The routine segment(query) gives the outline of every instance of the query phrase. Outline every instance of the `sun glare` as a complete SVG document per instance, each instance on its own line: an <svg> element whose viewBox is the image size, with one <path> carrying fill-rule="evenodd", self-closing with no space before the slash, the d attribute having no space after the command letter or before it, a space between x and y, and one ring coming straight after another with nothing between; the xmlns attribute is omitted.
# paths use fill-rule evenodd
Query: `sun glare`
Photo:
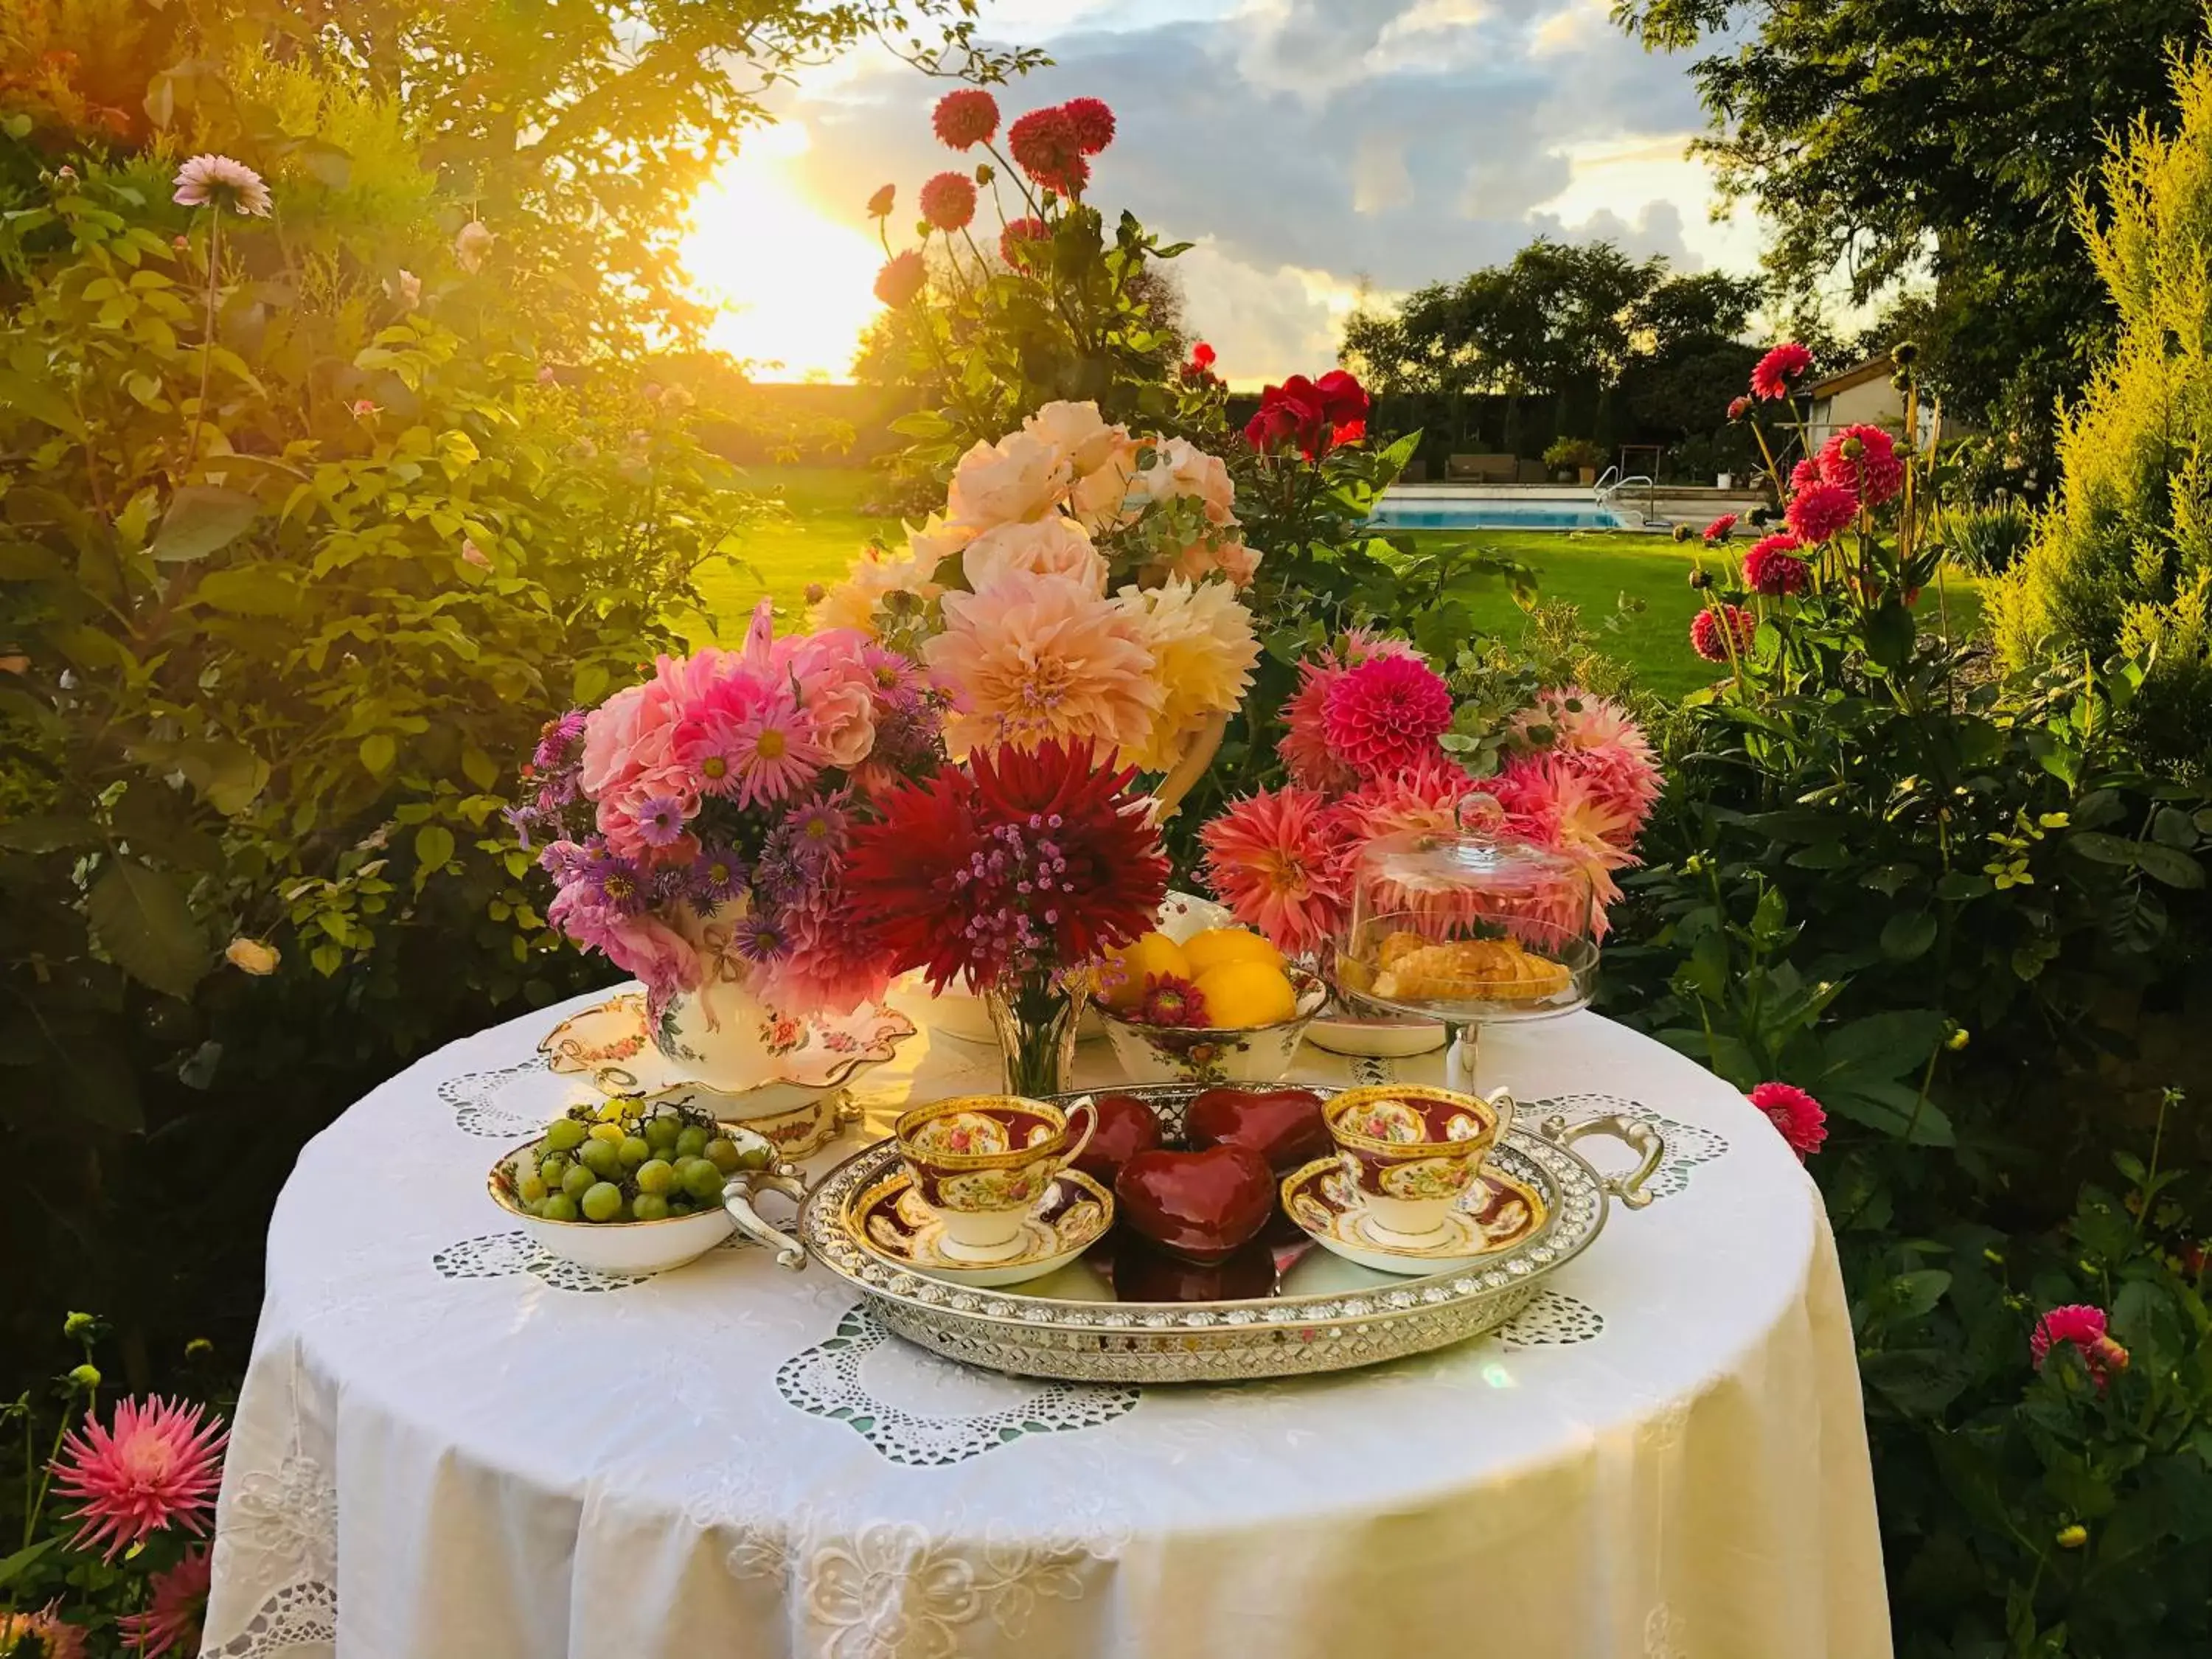
<svg viewBox="0 0 2212 1659"><path fill-rule="evenodd" d="M695 200L680 253L700 296L720 310L707 336L711 347L753 364L754 378L764 380L842 380L848 377L860 332L880 308L871 290L884 255L863 228L824 216L799 191L790 163L809 146L805 127L786 123L748 134L740 153L726 161Z"/></svg>

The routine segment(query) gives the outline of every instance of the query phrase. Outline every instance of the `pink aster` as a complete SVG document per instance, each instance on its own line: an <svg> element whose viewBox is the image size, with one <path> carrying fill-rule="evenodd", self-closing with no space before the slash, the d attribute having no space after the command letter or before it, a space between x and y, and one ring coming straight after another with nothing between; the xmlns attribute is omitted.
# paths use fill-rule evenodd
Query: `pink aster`
<svg viewBox="0 0 2212 1659"><path fill-rule="evenodd" d="M1825 1110L1814 1097L1796 1086L1780 1081L1767 1081L1750 1090L1747 1099L1768 1118L1801 1160L1820 1150L1826 1135Z"/></svg>
<svg viewBox="0 0 2212 1659"><path fill-rule="evenodd" d="M1737 514L1729 513L1722 514L1709 524L1703 532L1703 539L1709 544L1717 543L1727 539L1739 521Z"/></svg>
<svg viewBox="0 0 2212 1659"><path fill-rule="evenodd" d="M702 794L734 798L740 791L743 744L738 733L742 715L718 711L702 720L686 721L678 731L674 744L677 757Z"/></svg>
<svg viewBox="0 0 2212 1659"><path fill-rule="evenodd" d="M1869 507L1879 506L1899 494L1905 480L1905 463L1896 454L1893 437L1880 427L1858 423L1838 430L1825 442L1816 459L1820 475L1827 482L1855 491Z"/></svg>
<svg viewBox="0 0 2212 1659"><path fill-rule="evenodd" d="M1794 534L1782 533L1765 538L1747 550L1742 562L1745 584L1754 592L1767 597L1784 597L1802 592L1809 584L1810 570L1802 556L1804 550Z"/></svg>
<svg viewBox="0 0 2212 1659"><path fill-rule="evenodd" d="M771 804L783 800L813 780L824 760L809 722L787 691L763 701L735 725L732 734L738 780L737 799L741 805Z"/></svg>
<svg viewBox="0 0 2212 1659"><path fill-rule="evenodd" d="M228 205L242 216L270 216L273 200L265 182L255 170L234 158L214 154L201 154L186 160L175 175L173 202L187 207Z"/></svg>
<svg viewBox="0 0 2212 1659"><path fill-rule="evenodd" d="M1431 667L1411 656L1376 656L1348 671L1329 687L1322 708L1323 726L1332 750L1363 777L1395 772L1438 753L1437 738L1450 726L1454 708L1449 685Z"/></svg>
<svg viewBox="0 0 2212 1659"><path fill-rule="evenodd" d="M217 1420L204 1420L204 1407L150 1397L143 1401L127 1398L116 1405L112 1431L88 1413L81 1430L70 1431L53 1467L55 1492L82 1503L72 1517L82 1523L71 1547L106 1541L107 1561L153 1534L175 1524L198 1534L206 1531L203 1516L214 1504L227 1432Z"/></svg>
<svg viewBox="0 0 2212 1659"><path fill-rule="evenodd" d="M1760 359L1751 372L1750 385L1753 395L1763 400L1777 400L1788 398L1796 383L1811 367L1813 358L1808 349L1799 343L1790 342L1775 346Z"/></svg>
<svg viewBox="0 0 2212 1659"><path fill-rule="evenodd" d="M2107 1316L2102 1310L2088 1304L2067 1304L2051 1309L2040 1317L2030 1336L2030 1351L2035 1368L2041 1371L2054 1343L2073 1343L2088 1367L2100 1391L2106 1386L2112 1374L2126 1369L2130 1359L2127 1350L2109 1336Z"/></svg>
<svg viewBox="0 0 2212 1659"><path fill-rule="evenodd" d="M1690 641L1694 651L1702 658L1713 662L1727 662L1747 653L1758 624L1755 617L1743 607L1724 604L1699 611L1691 623Z"/></svg>
<svg viewBox="0 0 2212 1659"><path fill-rule="evenodd" d="M196 1651L210 1586L211 1556L205 1546L192 1548L173 1567L150 1579L150 1606L143 1611L121 1617L118 1628L135 1659L157 1659L174 1647L186 1653Z"/></svg>
<svg viewBox="0 0 2212 1659"><path fill-rule="evenodd" d="M1263 791L1233 803L1200 830L1206 880L1243 923L1257 929L1286 955L1309 954L1334 935L1343 921L1345 891L1326 822L1327 802L1316 791L1292 787L1273 792Z"/></svg>
<svg viewBox="0 0 2212 1659"><path fill-rule="evenodd" d="M1850 525L1858 515L1862 504L1856 493L1846 486L1824 482L1810 485L1793 496L1784 512L1790 530L1808 547L1831 539Z"/></svg>

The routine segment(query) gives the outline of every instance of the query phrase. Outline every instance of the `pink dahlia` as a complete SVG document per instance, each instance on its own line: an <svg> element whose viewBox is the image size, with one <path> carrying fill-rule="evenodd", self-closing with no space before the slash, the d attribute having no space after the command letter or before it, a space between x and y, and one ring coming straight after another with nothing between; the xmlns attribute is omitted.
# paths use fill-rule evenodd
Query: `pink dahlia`
<svg viewBox="0 0 2212 1659"><path fill-rule="evenodd" d="M1752 371L1750 384L1753 395L1763 400L1778 400L1788 397L1796 383L1809 369L1813 362L1810 352L1803 345L1791 341L1774 347L1759 360Z"/></svg>
<svg viewBox="0 0 2212 1659"><path fill-rule="evenodd" d="M1328 691L1349 670L1374 657L1392 655L1419 659L1407 642L1354 629L1345 638L1341 649L1332 646L1317 659L1299 664L1300 688L1283 704L1282 715L1286 729L1277 747L1295 782L1310 788L1332 790L1352 788L1358 781L1358 774L1334 750L1328 738L1324 715Z"/></svg>
<svg viewBox="0 0 2212 1659"><path fill-rule="evenodd" d="M973 220L977 201L976 186L972 179L960 172L945 171L932 177L922 185L919 198L921 216L931 226L948 234L963 229Z"/></svg>
<svg viewBox="0 0 2212 1659"><path fill-rule="evenodd" d="M1007 132L1008 149L1016 163L1038 185L1064 197L1077 197L1089 180L1089 167L1084 149L1084 135L1065 107L1049 107L1030 112L1013 121Z"/></svg>
<svg viewBox="0 0 2212 1659"><path fill-rule="evenodd" d="M197 1650L210 1586L211 1556L205 1546L191 1548L173 1567L150 1578L151 1604L144 1611L123 1616L118 1621L118 1632L131 1646L133 1659L156 1659L175 1647L188 1654Z"/></svg>
<svg viewBox="0 0 2212 1659"><path fill-rule="evenodd" d="M1085 155L1097 155L1109 146L1116 132L1116 120L1109 106L1096 97L1082 96L1070 100L1060 107L1072 124Z"/></svg>
<svg viewBox="0 0 2212 1659"><path fill-rule="evenodd" d="M1619 799L1560 754L1542 752L1514 757L1487 787L1506 811L1506 826L1511 832L1565 855L1582 869L1595 900L1595 930L1601 937L1605 930L1605 912L1621 896L1611 872L1638 862L1631 850L1643 815L1630 803ZM1577 918L1531 914L1533 919L1570 926Z"/></svg>
<svg viewBox="0 0 2212 1659"><path fill-rule="evenodd" d="M990 92L979 88L962 88L946 94L937 104L932 116L933 127L940 142L956 150L964 150L988 142L995 135L1000 117L998 105Z"/></svg>
<svg viewBox="0 0 2212 1659"><path fill-rule="evenodd" d="M1327 822L1327 802L1317 791L1292 787L1273 792L1263 791L1233 803L1200 830L1206 879L1242 922L1258 930L1288 955L1313 951L1335 933L1343 919L1345 892Z"/></svg>
<svg viewBox="0 0 2212 1659"><path fill-rule="evenodd" d="M82 1524L72 1547L106 1540L106 1560L156 1532L177 1524L195 1534L205 1532L203 1516L215 1500L227 1433L217 1420L204 1420L204 1407L150 1397L143 1401L127 1398L117 1404L112 1431L88 1413L81 1431L70 1431L53 1467L56 1492L82 1503L72 1517Z"/></svg>
<svg viewBox="0 0 2212 1659"><path fill-rule="evenodd" d="M921 295L927 284L927 269L921 252L909 249L895 255L881 268L873 285L874 296L888 307L899 307L909 303Z"/></svg>
<svg viewBox="0 0 2212 1659"><path fill-rule="evenodd" d="M1065 576L1046 576L996 585L980 593L949 592L942 599L945 629L924 644L925 663L938 683L954 690L959 701L945 735L956 758L975 748L1003 744L1029 750L1050 739L1095 741L1098 750L1134 753L1145 747L1166 698L1140 617Z"/></svg>
<svg viewBox="0 0 2212 1659"><path fill-rule="evenodd" d="M179 168L174 179L174 203L188 207L228 205L243 216L270 216L272 198L264 180L252 167L228 156L205 153L189 158Z"/></svg>
<svg viewBox="0 0 2212 1659"><path fill-rule="evenodd" d="M1816 460L1808 458L1798 460L1792 468L1788 492L1794 495L1824 481Z"/></svg>
<svg viewBox="0 0 2212 1659"><path fill-rule="evenodd" d="M1046 242L1051 240L1051 230L1042 219L1033 216L1024 216L1008 222L1004 226L999 245L999 251L1003 262L1018 269L1025 267L1030 246Z"/></svg>
<svg viewBox="0 0 2212 1659"><path fill-rule="evenodd" d="M1900 493L1905 479L1905 463L1897 456L1893 435L1877 426L1858 424L1842 428L1832 435L1819 452L1817 464L1820 476L1829 483L1855 491L1869 507L1881 505Z"/></svg>
<svg viewBox="0 0 2212 1659"><path fill-rule="evenodd" d="M1796 1086L1779 1081L1767 1081L1754 1087L1747 1097L1752 1104L1765 1114L1801 1160L1820 1150L1826 1135L1825 1110L1814 1097Z"/></svg>
<svg viewBox="0 0 2212 1659"><path fill-rule="evenodd" d="M1445 680L1425 663L1410 656L1376 656L1345 672L1328 690L1323 706L1323 724L1331 749L1363 777L1395 772L1437 754L1437 738L1450 726L1454 704Z"/></svg>
<svg viewBox="0 0 2212 1659"><path fill-rule="evenodd" d="M1794 534L1782 533L1766 537L1752 546L1744 556L1743 574L1746 585L1756 592L1767 597L1785 597L1802 592L1810 582L1810 569L1802 556L1802 547Z"/></svg>
<svg viewBox="0 0 2212 1659"><path fill-rule="evenodd" d="M1740 606L1726 604L1701 611L1692 620L1689 638L1694 651L1702 658L1713 662L1729 662L1745 654L1750 648L1758 623L1751 612Z"/></svg>
<svg viewBox="0 0 2212 1659"><path fill-rule="evenodd" d="M1810 547L1824 542L1843 532L1857 516L1862 504L1856 492L1844 485L1823 482L1808 487L1795 495L1785 508L1785 520L1799 539Z"/></svg>
<svg viewBox="0 0 2212 1659"><path fill-rule="evenodd" d="M1625 811L1638 832L1663 787L1663 777L1650 742L1635 719L1616 702L1593 695L1577 685L1570 685L1540 693L1532 708L1516 718L1516 730L1524 741L1532 725L1541 725L1552 733L1548 744L1531 745L1559 757Z"/></svg>
<svg viewBox="0 0 2212 1659"><path fill-rule="evenodd" d="M1727 539L1739 521L1737 514L1729 513L1722 514L1709 524L1703 532L1703 539L1709 544L1717 543Z"/></svg>
<svg viewBox="0 0 2212 1659"><path fill-rule="evenodd" d="M2102 1310L2087 1304L2066 1304L2050 1310L2039 1318L2030 1337L2030 1352L2036 1370L2042 1370L2054 1343L2073 1343L2088 1367L2100 1390L2106 1386L2112 1374L2126 1369L2130 1362L2129 1352L2109 1335L2107 1316Z"/></svg>

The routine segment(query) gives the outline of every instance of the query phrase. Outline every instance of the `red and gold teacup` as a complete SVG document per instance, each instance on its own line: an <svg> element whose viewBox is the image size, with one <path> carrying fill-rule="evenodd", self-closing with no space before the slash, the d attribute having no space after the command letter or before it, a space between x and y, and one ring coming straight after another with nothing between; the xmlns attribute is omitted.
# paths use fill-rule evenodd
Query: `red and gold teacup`
<svg viewBox="0 0 2212 1659"><path fill-rule="evenodd" d="M1486 1098L1422 1085L1389 1085L1348 1089L1324 1103L1324 1117L1348 1175L1375 1228L1413 1242L1440 1232L1451 1209L1476 1182L1487 1153L1512 1123L1516 1105L1509 1091L1500 1089Z"/></svg>
<svg viewBox="0 0 2212 1659"><path fill-rule="evenodd" d="M913 1108L899 1117L893 1130L917 1196L944 1224L945 1253L982 1262L1021 1249L1023 1223L1043 1200L1054 1176L1084 1151L1097 1124L1097 1115L1087 1101L1071 1111L1025 1097L1002 1095L957 1097ZM1082 1120L1079 1135L1070 1136L1078 1116Z"/></svg>

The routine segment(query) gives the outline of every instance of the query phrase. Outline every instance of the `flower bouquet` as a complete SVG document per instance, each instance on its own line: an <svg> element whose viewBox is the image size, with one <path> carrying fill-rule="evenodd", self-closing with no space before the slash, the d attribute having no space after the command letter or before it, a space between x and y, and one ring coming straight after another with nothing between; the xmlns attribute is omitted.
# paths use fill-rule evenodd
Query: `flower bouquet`
<svg viewBox="0 0 2212 1659"><path fill-rule="evenodd" d="M1133 769L1114 769L1091 740L1047 738L1031 749L1000 745L976 750L965 762L887 791L872 817L854 826L844 873L844 896L857 933L853 948L895 971L921 970L938 991L961 979L987 997L1006 1060L1007 1092L1031 1096L1066 1090L1078 1020L1097 965L1109 949L1128 944L1151 927L1165 892L1170 866L1143 798L1133 793Z"/></svg>
<svg viewBox="0 0 2212 1659"><path fill-rule="evenodd" d="M599 951L646 985L649 1026L662 1053L707 1084L734 1091L769 1081L773 1057L801 1042L810 1018L848 1012L882 995L894 970L890 952L859 927L847 877L851 839L898 785L933 775L942 763L945 698L907 659L848 629L776 638L763 602L740 649L658 659L653 678L550 721L525 773L538 793L511 816L558 888L548 919L576 943Z"/></svg>

